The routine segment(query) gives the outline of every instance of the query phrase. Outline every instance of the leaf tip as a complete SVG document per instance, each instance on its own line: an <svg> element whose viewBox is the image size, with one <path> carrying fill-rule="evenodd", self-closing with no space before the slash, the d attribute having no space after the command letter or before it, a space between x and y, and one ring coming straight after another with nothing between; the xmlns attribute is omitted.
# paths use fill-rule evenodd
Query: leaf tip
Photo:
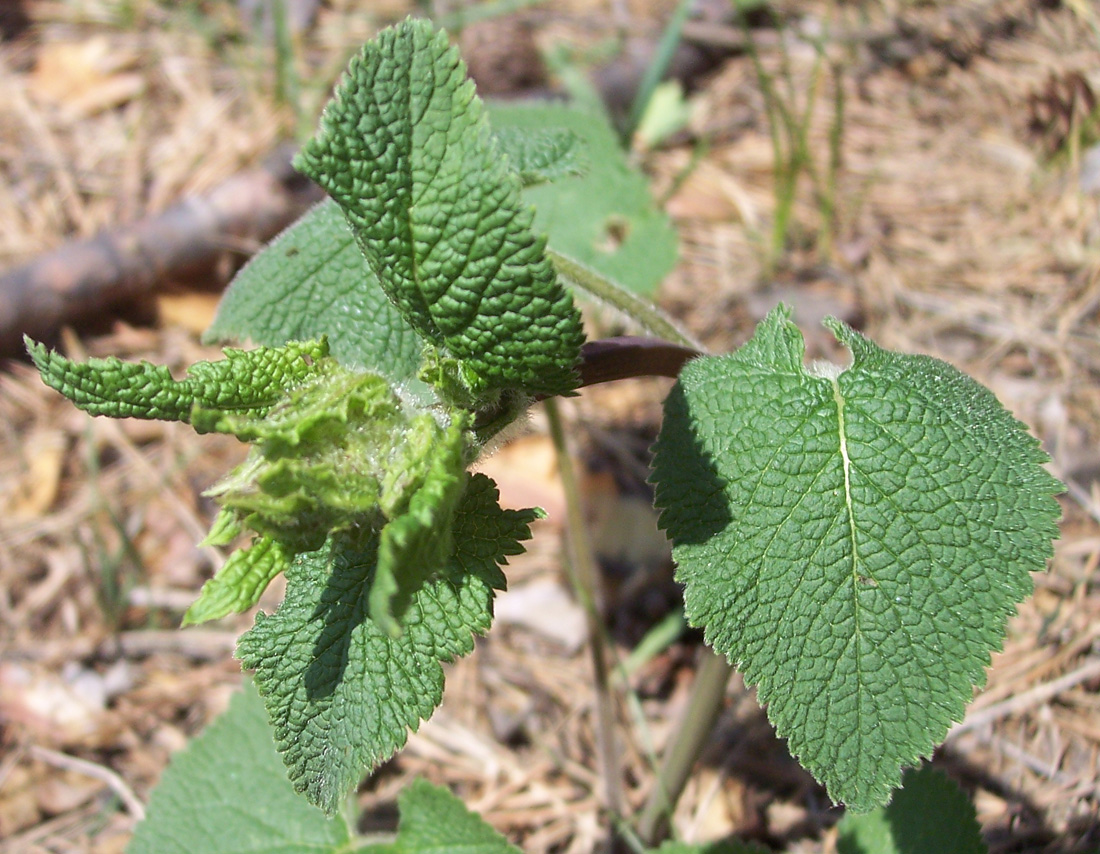
<svg viewBox="0 0 1100 854"><path fill-rule="evenodd" d="M26 350L34 365L47 385L52 385L48 380L49 369L56 354L46 345L33 339L28 335L24 335L23 339Z"/></svg>

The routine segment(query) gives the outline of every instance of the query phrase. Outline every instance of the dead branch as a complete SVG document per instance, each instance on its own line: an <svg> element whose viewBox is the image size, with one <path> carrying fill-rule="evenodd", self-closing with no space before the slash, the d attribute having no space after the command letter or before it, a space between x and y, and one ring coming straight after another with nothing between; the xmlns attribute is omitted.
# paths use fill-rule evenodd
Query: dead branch
<svg viewBox="0 0 1100 854"><path fill-rule="evenodd" d="M281 147L260 168L234 175L205 196L186 198L160 214L79 242L69 243L18 268L0 274L0 357L21 354L23 334L42 340L53 340L62 326L92 323L160 290L168 284L214 277L224 279L239 260L282 230L321 197L320 190L291 168L291 147Z"/></svg>

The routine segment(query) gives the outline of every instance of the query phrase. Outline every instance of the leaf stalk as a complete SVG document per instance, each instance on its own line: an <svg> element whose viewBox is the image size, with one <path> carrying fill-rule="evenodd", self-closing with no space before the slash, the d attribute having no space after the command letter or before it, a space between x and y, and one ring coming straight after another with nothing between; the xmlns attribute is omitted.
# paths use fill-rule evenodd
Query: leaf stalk
<svg viewBox="0 0 1100 854"><path fill-rule="evenodd" d="M701 351L702 345L674 323L665 313L651 303L580 262L547 246L545 253L558 275L574 288L583 292L589 296L620 311L640 326L644 332L681 346Z"/></svg>

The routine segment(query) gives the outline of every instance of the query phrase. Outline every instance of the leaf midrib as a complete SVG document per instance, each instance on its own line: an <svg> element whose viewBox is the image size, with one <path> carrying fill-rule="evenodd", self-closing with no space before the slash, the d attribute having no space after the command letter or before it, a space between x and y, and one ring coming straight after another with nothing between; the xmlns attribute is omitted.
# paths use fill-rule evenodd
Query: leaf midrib
<svg viewBox="0 0 1100 854"><path fill-rule="evenodd" d="M831 378L833 394L837 409L837 427L844 478L844 495L847 511L851 545L851 554L852 566L851 570L852 602L854 627L853 638L856 645L855 664L857 675L859 705L857 716L862 717L862 687L864 682L862 644L861 611L859 601L860 580L858 543L851 484L851 462L848 454L845 411L845 401L839 385L838 378ZM856 729L854 734L859 738L863 721Z"/></svg>

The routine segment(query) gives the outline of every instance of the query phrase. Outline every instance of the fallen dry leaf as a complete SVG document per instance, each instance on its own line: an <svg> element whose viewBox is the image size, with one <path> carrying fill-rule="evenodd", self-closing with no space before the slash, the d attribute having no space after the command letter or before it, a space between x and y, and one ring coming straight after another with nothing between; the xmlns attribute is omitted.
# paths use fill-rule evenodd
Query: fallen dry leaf
<svg viewBox="0 0 1100 854"><path fill-rule="evenodd" d="M742 222L750 228L759 228L760 214L755 203L748 192L733 175L708 165L703 165L696 169L683 183L677 192L669 200L665 208L667 213L677 219L691 219L709 222Z"/></svg>
<svg viewBox="0 0 1100 854"><path fill-rule="evenodd" d="M38 786L37 792L39 809L47 815L56 815L70 811L84 804L106 787L102 781L69 771L49 777Z"/></svg>
<svg viewBox="0 0 1100 854"><path fill-rule="evenodd" d="M196 334L202 334L212 323L222 294L210 293L192 293L168 294L158 297L157 306L161 322L166 325L178 326Z"/></svg>
<svg viewBox="0 0 1100 854"><path fill-rule="evenodd" d="M41 429L27 436L22 449L24 457L13 486L6 496L5 512L16 519L30 519L46 513L52 506L58 494L67 444L64 432L54 429Z"/></svg>
<svg viewBox="0 0 1100 854"><path fill-rule="evenodd" d="M517 438L478 461L473 469L492 477L499 489L501 505L510 508L541 507L547 511L548 519L561 525L565 512L565 501L558 472L556 455L550 439L542 434Z"/></svg>
<svg viewBox="0 0 1100 854"><path fill-rule="evenodd" d="M496 622L524 626L548 639L558 642L568 652L572 654L579 650L587 638L584 610L555 579L539 579L528 584L510 589L497 597L494 607Z"/></svg>
<svg viewBox="0 0 1100 854"><path fill-rule="evenodd" d="M50 745L96 744L112 737L113 722L106 706L109 698L127 687L126 664L116 673L113 669L105 675L71 662L60 674L29 664L6 662L0 666L0 720L24 729L37 741Z"/></svg>
<svg viewBox="0 0 1100 854"><path fill-rule="evenodd" d="M16 767L8 777L0 794L0 838L10 838L20 831L38 823L41 818L36 790L41 781L31 777L25 768ZM20 771L24 773L17 777Z"/></svg>

